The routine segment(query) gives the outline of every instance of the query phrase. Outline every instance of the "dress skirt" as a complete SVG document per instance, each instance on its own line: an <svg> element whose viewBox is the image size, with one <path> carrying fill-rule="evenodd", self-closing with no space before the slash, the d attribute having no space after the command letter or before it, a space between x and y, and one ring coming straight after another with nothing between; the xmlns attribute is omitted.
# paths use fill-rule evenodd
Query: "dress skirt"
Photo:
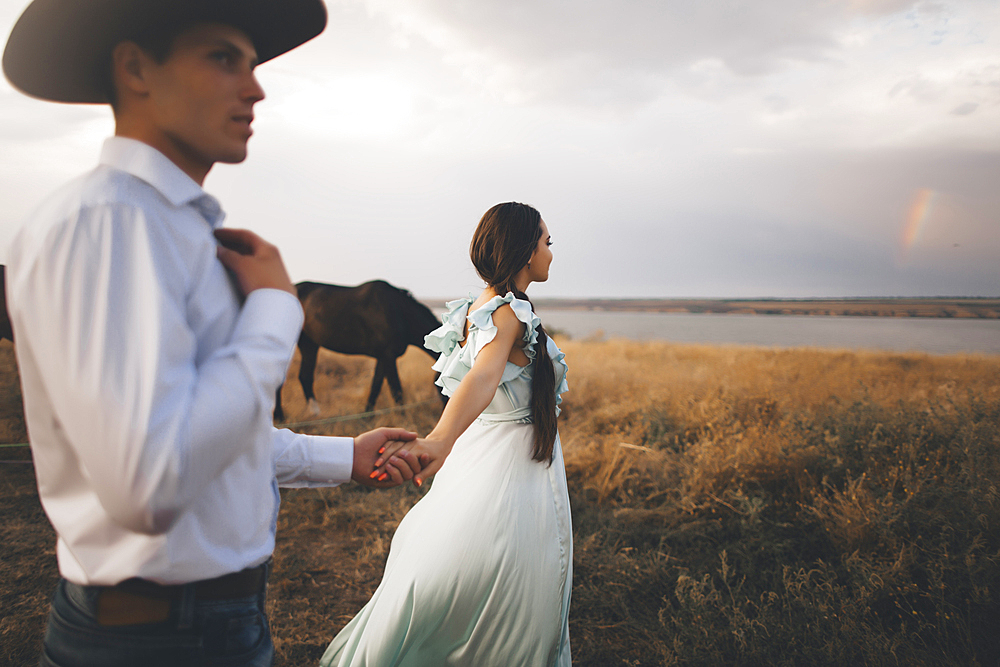
<svg viewBox="0 0 1000 667"><path fill-rule="evenodd" d="M334 639L321 659L322 667L427 667L431 666L506 667L570 666L568 619L572 571L572 532L563 456L557 435L552 465L530 459L534 434L532 423L475 421L459 439L423 498L406 514L393 537L383 579L370 601Z"/></svg>

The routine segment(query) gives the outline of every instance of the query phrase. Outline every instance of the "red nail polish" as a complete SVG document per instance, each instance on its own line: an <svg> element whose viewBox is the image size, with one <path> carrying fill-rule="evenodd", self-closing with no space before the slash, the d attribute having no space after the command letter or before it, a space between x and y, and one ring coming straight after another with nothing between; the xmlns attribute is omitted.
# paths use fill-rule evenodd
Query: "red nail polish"
<svg viewBox="0 0 1000 667"><path fill-rule="evenodd" d="M369 475L370 479L373 478L375 478L379 471L375 470Z"/></svg>
<svg viewBox="0 0 1000 667"><path fill-rule="evenodd" d="M384 453L385 449L385 445L378 450L379 455L380 454Z"/></svg>
<svg viewBox="0 0 1000 667"><path fill-rule="evenodd" d="M379 475L378 481L384 481L388 478L388 474L387 473L383 473L380 477Z"/></svg>
<svg viewBox="0 0 1000 667"><path fill-rule="evenodd" d="M416 485L418 487L422 485L422 480L418 478L417 477L414 481Z"/></svg>

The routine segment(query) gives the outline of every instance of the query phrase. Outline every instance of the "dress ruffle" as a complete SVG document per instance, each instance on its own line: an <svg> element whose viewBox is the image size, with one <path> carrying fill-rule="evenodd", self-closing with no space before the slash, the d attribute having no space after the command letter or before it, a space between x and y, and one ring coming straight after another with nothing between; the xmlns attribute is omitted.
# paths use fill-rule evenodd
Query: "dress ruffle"
<svg viewBox="0 0 1000 667"><path fill-rule="evenodd" d="M466 298L458 299L445 303L449 311L442 317L443 325L424 336L424 344L425 348L443 355L449 355L459 342L464 339L464 330L465 314L468 308L474 300L471 294Z"/></svg>
<svg viewBox="0 0 1000 667"><path fill-rule="evenodd" d="M498 331L493 321L493 316L496 310L503 305L509 304L517 319L526 325L522 348L529 360L533 360L536 355L535 347L538 336L538 327L542 321L531 311L531 304L527 301L516 298L511 291L504 296L495 296L482 306L466 315L470 324L480 330L474 342L473 359L477 356L484 346L494 339Z"/></svg>
<svg viewBox="0 0 1000 667"><path fill-rule="evenodd" d="M469 309L475 300L471 293L468 297L451 301L446 304L448 311L442 318L442 325L425 336L425 348L441 354L432 368L441 374L436 381L448 396L456 389L458 384L471 368L480 351L496 337L498 331L492 316L499 307L509 304L517 319L525 324L522 349L530 361L528 365L522 366L508 362L500 380L501 385L513 381L528 372L537 354L538 331L541 321L533 311L530 302L515 297L511 291L504 296L495 296L482 306L469 313ZM568 368L564 360L566 356L551 339L547 336L547 349L553 362L557 384L555 391L557 407L562 402L561 395L569 389L566 379ZM469 322L469 343L463 347L458 344L465 339L465 320Z"/></svg>
<svg viewBox="0 0 1000 667"><path fill-rule="evenodd" d="M569 388L566 378L568 371L568 367L564 360L565 355L552 340L551 337L547 337L547 349L556 369L556 379L561 377L555 390L556 398L556 411L557 417L561 410L558 406L562 403L561 394L566 392Z"/></svg>

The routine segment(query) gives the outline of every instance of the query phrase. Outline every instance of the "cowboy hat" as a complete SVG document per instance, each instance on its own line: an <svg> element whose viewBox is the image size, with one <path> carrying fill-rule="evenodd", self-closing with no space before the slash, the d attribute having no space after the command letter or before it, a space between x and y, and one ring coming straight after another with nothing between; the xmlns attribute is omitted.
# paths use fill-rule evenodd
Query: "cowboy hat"
<svg viewBox="0 0 1000 667"><path fill-rule="evenodd" d="M116 44L158 27L200 21L224 23L242 29L254 43L261 63L297 47L322 32L326 24L326 10L322 0L34 0L20 16L9 37L2 58L3 71L12 85L26 94L51 101L85 103L105 103L111 52Z"/></svg>

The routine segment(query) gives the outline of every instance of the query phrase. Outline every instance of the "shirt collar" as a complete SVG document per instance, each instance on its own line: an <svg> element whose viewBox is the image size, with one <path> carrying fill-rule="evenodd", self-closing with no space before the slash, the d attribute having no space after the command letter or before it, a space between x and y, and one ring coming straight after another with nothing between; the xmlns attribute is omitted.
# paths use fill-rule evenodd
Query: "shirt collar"
<svg viewBox="0 0 1000 667"><path fill-rule="evenodd" d="M201 186L192 179L167 157L154 148L140 141L126 137L112 136L105 140L100 157L100 163L127 173L149 184L162 194L171 204L178 207L190 205L200 213L213 228L220 226L224 217L224 213L217 199L205 192Z"/></svg>

